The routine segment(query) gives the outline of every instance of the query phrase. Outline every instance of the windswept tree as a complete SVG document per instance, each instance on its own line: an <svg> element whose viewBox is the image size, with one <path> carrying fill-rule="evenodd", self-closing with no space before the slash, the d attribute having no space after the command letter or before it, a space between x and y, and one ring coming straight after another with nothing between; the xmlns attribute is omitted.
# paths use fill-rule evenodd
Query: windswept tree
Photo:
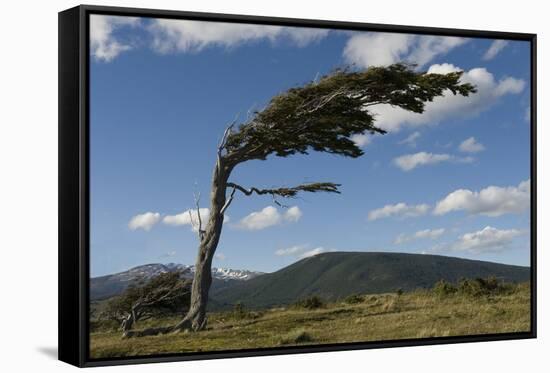
<svg viewBox="0 0 550 373"><path fill-rule="evenodd" d="M133 284L129 287L120 295L108 301L105 308L101 316L105 319L113 320L120 323L120 328L123 332L123 336L127 337L132 335L131 329L138 323L138 321L160 316L173 315L181 312L189 307L190 301L191 280L182 278L180 271L162 273L142 284Z"/></svg>
<svg viewBox="0 0 550 373"><path fill-rule="evenodd" d="M352 139L353 135L368 133L373 134L383 134L387 132L375 125L375 116L370 110L371 106L385 104L416 113L423 113L426 103L447 92L467 96L476 90L471 84L459 82L463 72L453 72L446 74L431 74L414 70L414 66L399 63L384 67L373 67L359 71L347 69L337 70L317 80L274 96L264 109L254 112L242 123L228 125L217 148L217 158L212 175L210 199L210 211L207 222L202 222L198 212L199 202L196 198L197 212L195 218L199 244L189 310L181 322L170 328L165 328L159 332L190 330L198 331L206 327L206 309L211 281L211 265L222 231L224 215L238 193L244 196L263 195L272 196L277 203L277 198L292 198L303 192L316 192L339 193L340 184L322 181L286 187L268 189L254 186L244 186L231 179L232 171L239 165L252 160L265 160L270 156L286 157L297 154L307 155L311 151L324 152L354 158L362 156L363 152Z"/></svg>

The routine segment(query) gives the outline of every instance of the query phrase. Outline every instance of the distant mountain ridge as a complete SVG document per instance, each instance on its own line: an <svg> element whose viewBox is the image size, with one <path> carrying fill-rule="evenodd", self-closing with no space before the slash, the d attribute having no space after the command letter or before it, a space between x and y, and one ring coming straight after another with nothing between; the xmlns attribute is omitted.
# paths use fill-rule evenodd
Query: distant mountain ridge
<svg viewBox="0 0 550 373"><path fill-rule="evenodd" d="M213 310L229 308L238 303L243 303L246 307L261 308L289 304L313 295L317 295L328 300L340 299L353 294L359 294L393 292L400 288L405 291L430 288L441 279L456 283L460 278L473 278L494 276L507 282L524 282L530 280L530 268L482 261L435 255L377 252L328 252L303 259L272 273L265 273L248 270L238 270L223 268L212 268L213 281L210 291L209 308ZM132 283L141 279L148 280L162 273L180 270L184 278L193 278L194 266L173 263L165 264L157 264L141 265L120 273L92 278L90 282L90 300L102 300L121 293Z"/></svg>
<svg viewBox="0 0 550 373"><path fill-rule="evenodd" d="M289 304L301 299L314 295L330 300L340 299L353 294L395 292L398 288L406 291L429 288L442 279L455 283L461 278L485 278L491 276L510 282L524 282L530 280L530 267L524 267L435 255L378 252L329 252L303 259L278 271L262 275L245 282L238 283L223 289L212 288L210 298L215 300L218 307L228 307L239 302L248 307L258 308Z"/></svg>
<svg viewBox="0 0 550 373"><path fill-rule="evenodd" d="M95 300L108 298L121 293L132 283L142 280L148 280L163 273L181 271L184 278L192 278L195 271L195 266L182 264L172 263L165 264L157 263L141 265L119 273L91 278L90 281L90 299ZM246 281L262 274L262 272L215 267L211 270L214 281L213 288L224 288L233 282Z"/></svg>

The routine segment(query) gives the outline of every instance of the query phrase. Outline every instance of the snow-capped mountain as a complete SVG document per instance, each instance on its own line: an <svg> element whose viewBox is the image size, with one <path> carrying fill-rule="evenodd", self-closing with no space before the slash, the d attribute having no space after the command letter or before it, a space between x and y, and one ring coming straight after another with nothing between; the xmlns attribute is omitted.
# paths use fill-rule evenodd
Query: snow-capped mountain
<svg viewBox="0 0 550 373"><path fill-rule="evenodd" d="M195 266L175 263L169 263L167 264L149 264L135 267L127 271L112 275L120 279L131 280L139 278L149 279L162 273L178 271L181 271L184 277L192 278L195 271ZM261 272L252 271L227 268L222 268L212 267L212 276L217 279L224 280L248 280L262 274Z"/></svg>
<svg viewBox="0 0 550 373"><path fill-rule="evenodd" d="M227 268L218 268L214 267L212 270L213 277L223 280L233 279L238 280L249 280L263 273L259 272L246 270L238 270ZM191 267L191 271L194 272L194 267L195 266Z"/></svg>
<svg viewBox="0 0 550 373"><path fill-rule="evenodd" d="M195 271L195 266L175 263L164 264L156 263L137 266L126 271L114 274L92 278L90 280L90 297L92 300L97 299L102 299L117 295L124 291L132 282L139 280L148 280L162 273L180 271L183 277L188 278L192 278ZM212 267L212 279L223 282L236 281L234 282L246 281L256 277L264 273L255 271Z"/></svg>

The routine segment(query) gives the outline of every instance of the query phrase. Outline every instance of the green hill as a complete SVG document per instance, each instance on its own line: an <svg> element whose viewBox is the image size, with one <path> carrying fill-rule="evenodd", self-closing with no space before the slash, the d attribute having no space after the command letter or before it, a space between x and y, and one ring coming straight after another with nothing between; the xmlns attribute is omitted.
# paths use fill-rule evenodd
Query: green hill
<svg viewBox="0 0 550 373"><path fill-rule="evenodd" d="M405 291L431 287L440 279L455 282L462 278L470 278L495 276L500 279L511 282L524 282L530 280L530 268L435 255L362 252L331 252L303 259L274 273L265 274L245 282L223 289L211 289L210 296L219 305L227 306L240 302L248 307L259 308L292 303L315 294L330 301L358 293L378 293L391 292L401 289Z"/></svg>

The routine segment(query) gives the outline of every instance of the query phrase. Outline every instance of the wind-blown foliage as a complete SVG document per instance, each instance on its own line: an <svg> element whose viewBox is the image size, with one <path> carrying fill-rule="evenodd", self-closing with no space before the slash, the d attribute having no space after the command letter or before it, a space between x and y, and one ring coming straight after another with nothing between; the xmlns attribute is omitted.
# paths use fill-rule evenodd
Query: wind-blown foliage
<svg viewBox="0 0 550 373"><path fill-rule="evenodd" d="M366 70L354 71L347 69L337 70L303 86L294 88L273 97L265 109L255 112L251 119L240 125L235 131L231 129L224 144L229 162L239 163L253 159L264 159L271 154L282 157L297 153L306 154L311 150L336 154L356 158L364 153L351 139L354 134L373 133L385 134L384 130L375 126L375 116L367 109L373 105L387 104L417 113L423 113L426 103L448 90L455 94L466 96L477 91L470 83L460 83L461 71L444 74L431 74L415 71L412 65L399 63L385 67L372 67Z"/></svg>
<svg viewBox="0 0 550 373"><path fill-rule="evenodd" d="M274 196L279 196L287 198L295 197L300 192L319 192L319 191L335 193L341 193L338 189L340 184L325 182L321 182L301 184L294 187L284 187L269 189L259 189L254 187L247 189L237 184L228 181L227 186L238 190L248 196L253 194L262 195L268 194Z"/></svg>
<svg viewBox="0 0 550 373"><path fill-rule="evenodd" d="M162 273L141 285L131 285L120 295L110 300L107 304L103 317L120 322L122 330L128 330L140 320L146 319L153 316L163 316L181 311L183 307L189 307L190 289L191 280L180 278L181 273L177 271L174 272Z"/></svg>

